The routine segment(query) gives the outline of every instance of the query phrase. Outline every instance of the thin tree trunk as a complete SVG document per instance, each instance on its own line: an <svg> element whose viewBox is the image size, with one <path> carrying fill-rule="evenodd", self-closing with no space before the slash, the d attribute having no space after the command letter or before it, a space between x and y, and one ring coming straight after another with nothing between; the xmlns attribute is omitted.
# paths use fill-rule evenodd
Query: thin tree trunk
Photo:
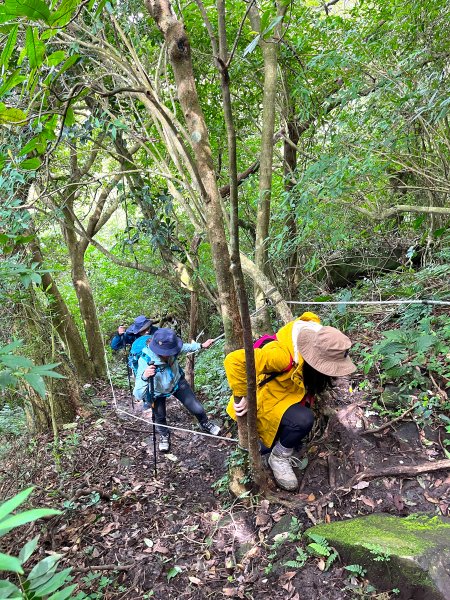
<svg viewBox="0 0 450 600"><path fill-rule="evenodd" d="M195 289L191 291L190 300L190 311L189 330L188 341L195 340L197 335L199 316L199 297L198 293ZM185 371L186 379L193 390L195 390L194 372L195 360L195 352L186 356ZM190 248L190 252L195 258L195 262L194 267L198 268L198 262L197 253L200 242L200 236L196 235L192 241Z"/></svg>
<svg viewBox="0 0 450 600"><path fill-rule="evenodd" d="M69 359L73 364L79 378L82 383L86 383L94 378L94 373L92 364L87 353L75 322L53 278L50 273L43 273L41 287L47 298L53 327L58 334L63 344ZM33 261L41 265L44 263L38 239L36 237L30 244L30 248L32 253Z"/></svg>
<svg viewBox="0 0 450 600"><path fill-rule="evenodd" d="M284 188L286 192L290 193L294 186L293 176L297 167L297 153L296 146L299 140L299 135L296 121L295 120L295 108L289 105L288 109L287 136L292 143L285 139L283 148L284 156ZM298 255L297 250L293 251L288 260L288 267L287 276L289 297L292 299L296 294L299 283ZM287 216L287 226L289 230L289 235L291 239L297 238L297 219L296 210L291 210Z"/></svg>
<svg viewBox="0 0 450 600"><path fill-rule="evenodd" d="M224 0L217 0L219 37L219 55L218 60L221 77L221 84L228 145L230 188L230 229L231 269L239 302L240 316L242 325L246 364L247 392L248 410L246 418L238 417L238 428L240 444L248 449L253 480L259 490L265 487L265 479L262 467L257 426L256 376L251 323L246 289L241 264L239 248L238 184L236 141L236 134L233 117L229 74L227 65L228 59L226 32L225 5Z"/></svg>
<svg viewBox="0 0 450 600"><path fill-rule="evenodd" d="M89 351L89 355L94 368L95 375L100 378L105 378L107 373L104 351L104 345L97 313L91 286L84 267L84 252L72 247L70 251L72 267L72 281L77 296Z"/></svg>
<svg viewBox="0 0 450 600"><path fill-rule="evenodd" d="M272 178L273 158L273 142L275 122L278 52L278 45L272 40L266 42L261 37L260 44L264 65L264 76L262 122L260 158L259 194L257 210L255 253L255 263L261 272L267 275L268 271L267 267L268 257L267 243L269 235ZM255 333L260 334L270 332L271 328L269 313L265 304L265 296L263 290L255 284L255 307L260 310L253 322ZM253 30L260 32L260 21L259 10L254 4L248 13Z"/></svg>
<svg viewBox="0 0 450 600"><path fill-rule="evenodd" d="M236 296L230 271L230 261L222 212L220 193L217 184L207 128L197 93L192 65L190 45L183 24L176 17L169 0L146 0L147 9L162 33L166 42L168 54L173 70L180 103L192 141L192 146L200 179L200 192L203 202L209 239L217 282L225 335L226 345L232 348L238 346L241 339L242 333Z"/></svg>

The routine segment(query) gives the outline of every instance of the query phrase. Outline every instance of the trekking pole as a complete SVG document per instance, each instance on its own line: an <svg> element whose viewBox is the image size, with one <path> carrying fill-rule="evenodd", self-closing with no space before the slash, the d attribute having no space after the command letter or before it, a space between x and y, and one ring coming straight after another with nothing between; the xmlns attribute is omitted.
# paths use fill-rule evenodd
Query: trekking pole
<svg viewBox="0 0 450 600"><path fill-rule="evenodd" d="M151 376L149 382L150 380L150 398L152 409L152 421L153 439L154 461L154 473L156 479L157 477L157 469L156 446L156 436L155 413L154 407L155 401L154 380L154 376ZM152 362L148 363L150 367L155 364L153 360Z"/></svg>
<svg viewBox="0 0 450 600"><path fill-rule="evenodd" d="M134 399L132 383L131 384L130 369L128 363L128 354L125 354L125 363L126 367L130 393L131 399L132 408L134 411ZM125 345L125 351L127 347ZM131 345L130 348L131 350Z"/></svg>

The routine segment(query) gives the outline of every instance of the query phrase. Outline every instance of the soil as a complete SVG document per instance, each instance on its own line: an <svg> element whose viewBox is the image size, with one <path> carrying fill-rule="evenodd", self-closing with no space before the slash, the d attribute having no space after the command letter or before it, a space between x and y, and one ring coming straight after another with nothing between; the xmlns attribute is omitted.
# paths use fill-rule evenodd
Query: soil
<svg viewBox="0 0 450 600"><path fill-rule="evenodd" d="M412 476L358 477L354 486L344 485L364 469L417 464L443 458L438 432L429 431L426 438L413 422L400 422L378 434L354 435L334 427L335 417L322 421L299 458L308 458L308 465L300 475L300 489L294 495L278 490L269 474L268 496L251 506L248 498L232 498L225 483L212 485L227 473L227 459L235 443L179 431L173 432L170 454L157 453L157 477L154 473L152 427L142 420L116 413L110 403L111 389L99 383L93 388L96 408L63 433L56 453L50 436L41 436L30 445L17 441L0 468L0 499L8 498L31 484L36 486L30 504L62 509L62 515L20 528L12 535L2 538L4 552L18 553L24 542L40 531L39 560L47 553L62 552L61 566L72 566L74 579L91 598L116 599L154 599L259 598L304 600L366 598L390 599L391 593L374 595L363 579L351 579L339 560L326 572L321 558L310 558L302 569L283 565L296 558L296 548L301 546L298 533L314 524L379 512L403 515L420 512L448 514L450 477L441 471ZM351 393L345 383L334 395L334 411L350 406L361 412L365 427L380 425L367 412L362 392ZM199 430L176 399L168 401L168 424ZM115 389L119 406L131 411L127 392ZM233 438L236 434L230 421L223 423L223 435ZM276 532L289 532L283 544L277 542Z"/></svg>

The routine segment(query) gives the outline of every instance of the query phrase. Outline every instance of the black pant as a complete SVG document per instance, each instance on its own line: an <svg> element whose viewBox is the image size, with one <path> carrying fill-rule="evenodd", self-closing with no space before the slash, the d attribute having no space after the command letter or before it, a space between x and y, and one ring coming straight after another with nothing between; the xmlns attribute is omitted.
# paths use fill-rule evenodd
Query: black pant
<svg viewBox="0 0 450 600"><path fill-rule="evenodd" d="M204 424L208 419L205 411L203 407L196 397L184 376L182 376L179 381L177 389L171 394L174 396L185 406L190 413L196 417L200 424ZM157 425L156 429L158 433L170 436L170 430L169 430L163 426L167 423L166 416L166 396L156 396L154 404L154 420Z"/></svg>
<svg viewBox="0 0 450 600"><path fill-rule="evenodd" d="M279 441L284 448L297 448L301 445L301 441L306 437L311 430L314 422L314 414L310 409L298 403L289 407L282 416L277 433L274 440L272 447ZM265 454L270 451L261 443L261 453Z"/></svg>

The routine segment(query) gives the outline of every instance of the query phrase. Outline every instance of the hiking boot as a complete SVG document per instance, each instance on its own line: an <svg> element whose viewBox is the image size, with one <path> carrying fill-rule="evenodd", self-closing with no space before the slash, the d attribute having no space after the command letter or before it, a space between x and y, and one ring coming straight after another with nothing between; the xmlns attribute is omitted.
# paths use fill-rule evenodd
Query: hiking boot
<svg viewBox="0 0 450 600"><path fill-rule="evenodd" d="M215 436L219 435L220 431L221 431L220 427L211 421L207 421L201 424L202 428L205 432Z"/></svg>
<svg viewBox="0 0 450 600"><path fill-rule="evenodd" d="M288 491L294 491L298 486L298 481L292 467L291 461L292 449L286 449L277 444L272 451L267 462L272 470L275 480L280 487Z"/></svg>
<svg viewBox="0 0 450 600"><path fill-rule="evenodd" d="M160 435L159 444L159 451L162 452L169 452L170 448L170 436L166 434L162 434Z"/></svg>

